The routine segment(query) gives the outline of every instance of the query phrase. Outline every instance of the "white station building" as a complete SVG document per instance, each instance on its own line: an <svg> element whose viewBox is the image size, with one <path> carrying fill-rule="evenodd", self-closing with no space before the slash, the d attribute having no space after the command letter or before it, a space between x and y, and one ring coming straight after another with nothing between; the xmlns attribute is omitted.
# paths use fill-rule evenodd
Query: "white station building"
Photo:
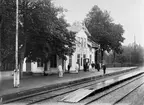
<svg viewBox="0 0 144 105"><path fill-rule="evenodd" d="M58 72L57 67L60 63L62 66L64 71L67 71L67 67L70 62L71 65L70 72L75 72L75 68L77 61L79 65L79 70L83 70L83 66L86 59L88 60L91 65L92 62L95 63L95 52L97 48L98 50L99 46L99 45L93 42L88 38L90 35L90 34L84 24L83 26L81 23L78 23L76 24L72 26L67 28L68 30L76 33L76 49L72 56L67 56L67 60L65 61L61 59L56 55L54 55L53 54L52 59L50 59L47 65L47 73L56 73ZM23 72L30 73L43 73L44 71L44 65L43 63L39 61L40 62L26 62L26 60L25 58L23 65Z"/></svg>

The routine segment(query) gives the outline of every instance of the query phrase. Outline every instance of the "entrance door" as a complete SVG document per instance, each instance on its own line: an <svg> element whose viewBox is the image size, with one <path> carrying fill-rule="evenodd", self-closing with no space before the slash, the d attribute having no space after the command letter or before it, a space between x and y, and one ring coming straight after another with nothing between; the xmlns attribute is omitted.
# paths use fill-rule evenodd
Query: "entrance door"
<svg viewBox="0 0 144 105"><path fill-rule="evenodd" d="M57 56L56 55L52 55L50 61L50 67L52 68L56 68L57 66Z"/></svg>
<svg viewBox="0 0 144 105"><path fill-rule="evenodd" d="M26 72L31 72L31 62L26 62Z"/></svg>

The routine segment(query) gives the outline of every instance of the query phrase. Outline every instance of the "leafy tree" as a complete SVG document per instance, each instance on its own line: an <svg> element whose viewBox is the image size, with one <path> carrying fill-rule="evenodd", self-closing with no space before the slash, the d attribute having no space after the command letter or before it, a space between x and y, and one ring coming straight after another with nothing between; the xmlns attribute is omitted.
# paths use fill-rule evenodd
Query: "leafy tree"
<svg viewBox="0 0 144 105"><path fill-rule="evenodd" d="M121 52L121 43L123 42L124 38L122 36L124 32L123 27L122 29L122 25L118 24L114 24L112 19L107 11L102 11L99 7L95 5L87 15L87 18L86 16L84 23L85 21L86 26L91 34L91 39L97 43L99 43L101 47L102 61L103 59L103 54L106 49L108 52L112 49L113 50L117 53Z"/></svg>
<svg viewBox="0 0 144 105"><path fill-rule="evenodd" d="M24 59L26 56L28 61L37 61L37 58L41 58L44 60L45 64L47 63L51 56L51 54L55 54L64 59L66 58L65 55L71 54L73 53L75 44L74 43L75 39L75 35L73 33L69 33L67 29L66 28L68 25L66 21L64 19L63 15L61 15L63 11L63 8L57 8L52 4L51 0L39 0L35 1L25 0L20 0L19 3L19 52L20 56L19 60L22 64ZM3 6L4 4L2 14L4 17L6 13L6 18L2 18L5 19L11 20L10 22L4 23L4 29L6 29L6 25L8 27L7 32L6 30L4 34L0 34L1 35L6 35L6 37L2 36L2 39L3 37L5 41L7 36L9 36L9 41L12 41L12 44L6 43L3 41L4 44L8 46L12 46L13 53L12 51L8 51L8 53L12 53L14 58L14 56L15 30L15 0L7 0L8 2L4 0L3 4ZM7 47L3 47L5 51ZM7 57L10 54L6 54ZM46 71L46 67L45 65L45 69ZM10 16L8 15L13 14Z"/></svg>
<svg viewBox="0 0 144 105"><path fill-rule="evenodd" d="M29 41L27 42L26 49L25 57L29 58L28 59L28 60L35 61L38 59L36 58L41 58L44 60L45 64L46 65L52 54L55 54L64 59L66 58L65 55L67 55L70 49L72 49L72 53L74 49L74 45L73 43L75 39L75 38L74 34L68 32L68 31L66 28L68 25L62 16L58 18L59 12L63 12L61 8L55 8L51 2L51 1L44 0L44 1L39 0L36 2L33 3L35 4L31 4L32 8L35 8L31 10L30 20L28 23L30 27L27 28L27 32L25 33L30 33L28 37ZM45 70L47 69L45 65ZM69 47L66 47L67 46Z"/></svg>
<svg viewBox="0 0 144 105"><path fill-rule="evenodd" d="M122 45L123 51L123 53L121 54L117 54L116 57L116 62L118 62L124 64L125 63L133 65L138 64L142 64L144 61L144 56L143 58L144 54L144 48L142 46L135 44L131 44L133 45L123 46Z"/></svg>
<svg viewBox="0 0 144 105"><path fill-rule="evenodd" d="M15 23L14 25L15 19L15 1L13 0L0 0L0 57L1 55L0 60L0 62L3 62L1 63L9 61L12 63L14 62L14 56L13 56L15 48Z"/></svg>
<svg viewBox="0 0 144 105"><path fill-rule="evenodd" d="M133 45L131 54L132 56L131 60L133 64L142 64L144 60L144 48L139 45L138 45L134 43L134 45Z"/></svg>

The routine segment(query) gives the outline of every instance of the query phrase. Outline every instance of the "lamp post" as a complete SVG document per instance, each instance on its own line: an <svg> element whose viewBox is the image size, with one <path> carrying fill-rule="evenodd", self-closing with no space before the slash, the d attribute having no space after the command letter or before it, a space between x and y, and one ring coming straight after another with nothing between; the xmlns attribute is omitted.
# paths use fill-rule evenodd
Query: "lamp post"
<svg viewBox="0 0 144 105"><path fill-rule="evenodd" d="M20 82L19 78L20 80L19 75L18 61L18 0L16 0L16 37L15 50L15 64L14 77L14 87L19 87L19 80Z"/></svg>

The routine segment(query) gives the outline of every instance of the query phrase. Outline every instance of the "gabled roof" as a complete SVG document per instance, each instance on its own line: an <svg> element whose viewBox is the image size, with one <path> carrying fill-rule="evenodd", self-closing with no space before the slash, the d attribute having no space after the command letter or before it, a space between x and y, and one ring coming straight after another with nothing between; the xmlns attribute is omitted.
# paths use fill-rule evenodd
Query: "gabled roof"
<svg viewBox="0 0 144 105"><path fill-rule="evenodd" d="M100 48L99 44L98 44L93 41L92 42L92 47L95 48Z"/></svg>
<svg viewBox="0 0 144 105"><path fill-rule="evenodd" d="M87 43L90 47L95 48L99 48L100 47L99 44L98 44L93 41L89 39L91 38L88 38L88 43Z"/></svg>
<svg viewBox="0 0 144 105"><path fill-rule="evenodd" d="M84 23L83 24L79 22L75 22L72 26L66 28L70 31L75 32L77 33L83 29L87 36L91 36L91 35L86 27Z"/></svg>
<svg viewBox="0 0 144 105"><path fill-rule="evenodd" d="M85 23L83 23L82 27L87 35L87 36L91 36L91 35L85 25Z"/></svg>
<svg viewBox="0 0 144 105"><path fill-rule="evenodd" d="M88 30L85 25L85 23L76 22L71 26L66 28L70 31L75 32L77 33L81 31L82 30L85 32L88 37L88 45L94 48L99 48L99 44L95 43L94 41L90 40L89 36L91 36L90 32Z"/></svg>
<svg viewBox="0 0 144 105"><path fill-rule="evenodd" d="M66 28L69 29L67 30L78 33L82 28L82 25L78 22L75 23L71 26Z"/></svg>

